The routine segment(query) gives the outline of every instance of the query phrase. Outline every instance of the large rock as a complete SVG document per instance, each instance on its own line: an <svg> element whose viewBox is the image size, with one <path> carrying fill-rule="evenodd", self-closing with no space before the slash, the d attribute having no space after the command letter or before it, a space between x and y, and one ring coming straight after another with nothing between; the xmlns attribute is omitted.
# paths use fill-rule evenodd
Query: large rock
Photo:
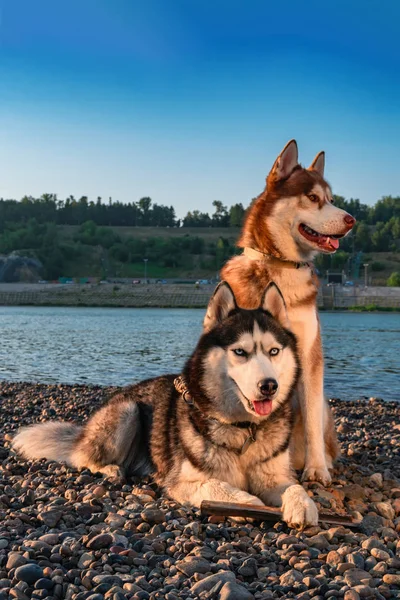
<svg viewBox="0 0 400 600"><path fill-rule="evenodd" d="M146 508L141 514L142 519L147 522L151 524L163 523L165 520L165 513L161 510L157 508Z"/></svg>
<svg viewBox="0 0 400 600"><path fill-rule="evenodd" d="M47 527L53 528L57 525L61 518L63 513L63 511L59 509L55 508L51 508L40 513L39 512L38 519L41 520Z"/></svg>
<svg viewBox="0 0 400 600"><path fill-rule="evenodd" d="M322 534L318 534L304 540L306 541L304 542L311 547L316 548L320 550L328 549L330 545L326 537Z"/></svg>
<svg viewBox="0 0 400 600"><path fill-rule="evenodd" d="M292 586L294 583L299 582L303 580L303 574L299 571L295 569L291 569L280 576L280 584L284 586Z"/></svg>
<svg viewBox="0 0 400 600"><path fill-rule="evenodd" d="M366 571L359 569L351 569L346 571L344 576L346 584L350 586L350 587L354 587L358 585L369 585L373 577Z"/></svg>
<svg viewBox="0 0 400 600"><path fill-rule="evenodd" d="M222 588L218 597L219 600L253 600L254 598L253 594L249 592L246 588L240 585L235 582L226 582Z"/></svg>
<svg viewBox="0 0 400 600"><path fill-rule="evenodd" d="M392 520L395 518L395 511L390 502L389 501L385 502L378 502L374 505L378 513L383 517L387 519Z"/></svg>
<svg viewBox="0 0 400 600"><path fill-rule="evenodd" d="M206 573L211 570L211 566L209 562L201 558L194 556L189 556L184 559L176 563L176 568L181 572L188 577L192 577L196 573Z"/></svg>
<svg viewBox="0 0 400 600"><path fill-rule="evenodd" d="M235 582L235 576L233 572L229 571L223 571L206 577L193 585L190 590L192 594L199 595L204 592L209 591L216 585L220 582L224 584L228 582Z"/></svg>
<svg viewBox="0 0 400 600"><path fill-rule="evenodd" d="M94 537L90 540L88 541L87 546L90 550L98 550L110 546L113 541L113 539L111 535L107 533L102 533L104 534L99 534Z"/></svg>
<svg viewBox="0 0 400 600"><path fill-rule="evenodd" d="M254 577L257 573L257 561L253 558L249 558L245 560L244 560L243 564L239 567L238 572L241 575L245 577Z"/></svg>
<svg viewBox="0 0 400 600"><path fill-rule="evenodd" d="M32 563L28 563L17 568L15 572L15 578L19 581L21 581L31 585L43 577L43 569L39 565Z"/></svg>
<svg viewBox="0 0 400 600"><path fill-rule="evenodd" d="M6 566L7 571L13 569L14 567L14 569L27 563L27 559L23 556L17 552L10 552L8 555Z"/></svg>
<svg viewBox="0 0 400 600"><path fill-rule="evenodd" d="M400 574L386 574L384 575L383 576L383 582L389 585L394 585L400 587Z"/></svg>

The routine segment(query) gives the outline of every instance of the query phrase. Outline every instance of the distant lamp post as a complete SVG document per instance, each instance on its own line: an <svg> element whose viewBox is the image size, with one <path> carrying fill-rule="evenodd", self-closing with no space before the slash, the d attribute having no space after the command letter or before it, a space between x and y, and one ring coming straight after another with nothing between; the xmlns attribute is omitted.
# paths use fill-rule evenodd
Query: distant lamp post
<svg viewBox="0 0 400 600"><path fill-rule="evenodd" d="M364 268L365 282L365 287L369 286L368 285L368 270L369 264L367 263L368 264L363 264Z"/></svg>
<svg viewBox="0 0 400 600"><path fill-rule="evenodd" d="M144 274L145 281L147 281L147 265L148 259L146 258L144 259L143 260L145 265Z"/></svg>

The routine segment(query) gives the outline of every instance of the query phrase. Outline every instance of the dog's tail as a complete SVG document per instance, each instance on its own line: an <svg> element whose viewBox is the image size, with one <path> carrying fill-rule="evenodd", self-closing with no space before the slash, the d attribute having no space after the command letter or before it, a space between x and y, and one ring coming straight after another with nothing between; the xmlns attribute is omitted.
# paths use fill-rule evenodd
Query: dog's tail
<svg viewBox="0 0 400 600"><path fill-rule="evenodd" d="M21 428L11 443L15 451L19 453L25 458L30 460L43 458L59 462L63 461L74 467L73 452L75 448L79 437L82 431L82 427L68 422L47 422L39 424Z"/></svg>

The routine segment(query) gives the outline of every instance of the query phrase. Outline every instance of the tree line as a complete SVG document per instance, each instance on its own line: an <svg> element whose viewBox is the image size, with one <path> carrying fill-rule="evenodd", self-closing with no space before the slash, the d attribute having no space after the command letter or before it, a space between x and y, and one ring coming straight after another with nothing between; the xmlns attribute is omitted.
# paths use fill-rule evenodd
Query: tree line
<svg viewBox="0 0 400 600"><path fill-rule="evenodd" d="M238 228L242 225L246 212L241 203L228 208L220 201L213 201L214 213L210 215L196 210L188 212L184 219L177 219L174 208L156 204L149 197L141 198L137 203L103 202L100 197L93 203L86 196L76 200L71 196L62 201L53 194L44 194L41 198L25 197L20 201L0 199L0 254L16 252L25 256L38 258L44 265L43 277L51 279L84 271L86 275L105 276L119 272L123 276L130 276L135 265L141 270L144 257L148 258L153 269L158 268L161 275L166 269L190 273L216 273L228 257L238 250L234 248L232 232L225 234L220 231L215 239L207 241L201 236L201 227ZM333 256L320 255L315 263L322 273L326 269L345 269L350 273L354 272L360 253L375 252L398 252L400 248L400 197L387 196L377 201L374 206L369 206L356 199L347 200L339 196L334 196L335 203L356 217L357 223L352 234L341 241L339 251ZM134 226L144 226L177 228L177 235L164 238L153 231L145 238L135 236ZM181 235L186 227L199 228L199 235ZM133 227L132 233L121 235L118 231L117 226ZM384 270L385 266L375 261L371 268L376 271ZM76 230L61 227L75 224Z"/></svg>
<svg viewBox="0 0 400 600"><path fill-rule="evenodd" d="M149 276L154 277L177 276L181 273L191 273L190 277L198 277L199 273L215 275L224 263L236 250L232 241L220 236L209 241L199 236L187 235L173 237L151 236L144 238L139 238L132 235L120 235L117 229L97 225L92 221L85 221L71 236L54 223L38 223L35 219L31 219L24 224L8 223L0 235L0 254L7 255L14 253L20 256L39 259L43 266L42 278L52 280L65 276L77 277L92 276L104 279L111 276L129 277L143 275L143 257L149 261Z"/></svg>
<svg viewBox="0 0 400 600"><path fill-rule="evenodd" d="M96 201L90 201L86 195L76 200L73 195L61 201L55 194L44 194L39 198L24 196L21 201L0 199L0 233L6 229L9 224L25 224L33 218L38 224L51 223L59 225L81 225L90 220L98 226L124 226L129 227L142 226L165 227L241 227L245 218L246 210L240 202L228 208L218 199L213 202L214 212L211 214L197 210L189 211L183 219L178 219L173 206L166 206L155 203L148 197L143 197L137 202L124 203L110 200L104 204L99 196ZM352 237L346 239L341 245L346 244L346 249L354 249L364 251L397 251L397 243L400 238L400 197L385 196L372 206L361 203L357 198L348 200L340 196L334 196L335 204L346 210L358 220Z"/></svg>
<svg viewBox="0 0 400 600"><path fill-rule="evenodd" d="M245 210L242 204L236 204L229 209L217 200L213 202L214 212L211 216L207 213L203 213L197 210L189 211L183 219L178 219L173 206L166 206L155 203L148 197L143 197L137 202L122 203L111 199L105 204L100 196L94 201L90 201L86 195L77 199L72 195L63 200L58 199L56 194L44 194L39 198L24 196L20 201L0 198L0 227L8 222L17 223L25 223L34 218L39 223L51 222L60 225L81 225L89 220L100 226L124 226L129 227L142 226L165 227L240 227L243 221Z"/></svg>

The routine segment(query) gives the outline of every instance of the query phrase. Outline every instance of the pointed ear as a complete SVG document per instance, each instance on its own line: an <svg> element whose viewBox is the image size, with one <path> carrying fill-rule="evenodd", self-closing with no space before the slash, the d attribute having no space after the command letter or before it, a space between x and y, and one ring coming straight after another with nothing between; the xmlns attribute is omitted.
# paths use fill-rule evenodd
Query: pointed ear
<svg viewBox="0 0 400 600"><path fill-rule="evenodd" d="M269 312L282 326L286 328L290 328L290 323L288 317L286 305L283 297L279 289L275 283L271 282L265 290L260 307L261 309Z"/></svg>
<svg viewBox="0 0 400 600"><path fill-rule="evenodd" d="M298 150L297 143L294 139L288 142L276 160L271 170L270 174L276 181L287 179L293 171L298 164Z"/></svg>
<svg viewBox="0 0 400 600"><path fill-rule="evenodd" d="M316 156L313 161L308 170L312 170L318 172L323 178L324 176L325 160L325 152L321 150Z"/></svg>
<svg viewBox="0 0 400 600"><path fill-rule="evenodd" d="M203 324L203 332L208 332L219 323L220 323L227 317L229 313L237 307L234 295L230 287L227 282L221 281L216 288L212 297L209 302Z"/></svg>

